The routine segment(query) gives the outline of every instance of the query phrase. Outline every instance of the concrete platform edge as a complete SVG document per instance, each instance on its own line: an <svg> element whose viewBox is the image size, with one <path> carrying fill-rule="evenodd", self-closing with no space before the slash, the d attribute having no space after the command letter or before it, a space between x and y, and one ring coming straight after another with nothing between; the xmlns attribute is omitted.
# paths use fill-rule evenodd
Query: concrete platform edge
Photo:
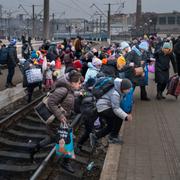
<svg viewBox="0 0 180 180"><path fill-rule="evenodd" d="M122 146L122 145L113 144L109 144L109 145L105 159L102 171L100 176L100 180L118 180L118 175L119 171L118 173L120 157ZM121 128L120 135L122 138L124 129L125 125L125 122L123 122L123 124Z"/></svg>
<svg viewBox="0 0 180 180"><path fill-rule="evenodd" d="M17 87L12 88L8 88L2 91L0 91L0 109L1 109L16 101L21 98L22 98L26 95L23 86L22 88L22 83L20 83L15 86Z"/></svg>

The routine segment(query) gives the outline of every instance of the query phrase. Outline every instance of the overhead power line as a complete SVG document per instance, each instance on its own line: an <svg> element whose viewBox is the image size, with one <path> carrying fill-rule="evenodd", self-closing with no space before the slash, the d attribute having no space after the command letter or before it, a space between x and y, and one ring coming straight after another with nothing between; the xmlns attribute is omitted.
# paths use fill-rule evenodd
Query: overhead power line
<svg viewBox="0 0 180 180"><path fill-rule="evenodd" d="M78 7L78 9L80 9L86 13L87 14L91 16L91 14L85 10L85 9L80 6L80 4L79 4L75 1L74 0L70 0L74 5Z"/></svg>

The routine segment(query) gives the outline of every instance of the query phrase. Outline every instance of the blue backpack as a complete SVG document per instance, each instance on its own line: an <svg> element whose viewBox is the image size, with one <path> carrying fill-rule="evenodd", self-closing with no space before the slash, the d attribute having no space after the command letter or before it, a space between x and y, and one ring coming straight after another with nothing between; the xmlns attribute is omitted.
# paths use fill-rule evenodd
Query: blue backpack
<svg viewBox="0 0 180 180"><path fill-rule="evenodd" d="M133 105L133 96L134 90L135 89L131 88L130 92L124 96L120 104L120 107L127 113L131 113Z"/></svg>
<svg viewBox="0 0 180 180"><path fill-rule="evenodd" d="M3 64L7 64L8 58L9 53L8 48L3 47L3 48L0 49L0 64L5 65Z"/></svg>

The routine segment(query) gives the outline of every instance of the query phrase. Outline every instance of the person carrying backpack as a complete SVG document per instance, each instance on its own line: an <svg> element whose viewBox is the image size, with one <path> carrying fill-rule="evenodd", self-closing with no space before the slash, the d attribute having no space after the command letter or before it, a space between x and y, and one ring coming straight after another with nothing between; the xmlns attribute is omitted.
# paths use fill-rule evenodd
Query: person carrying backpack
<svg viewBox="0 0 180 180"><path fill-rule="evenodd" d="M75 152L78 153L81 151L82 147L82 145L86 142L89 137L89 134L93 131L94 125L94 123L98 117L98 115L96 107L96 99L93 95L92 90L93 86L95 83L95 79L91 78L86 82L86 83L83 90L84 90L82 96L80 97L81 99L80 110L82 119L84 123L85 127L85 129L83 133L78 140L76 147Z"/></svg>
<svg viewBox="0 0 180 180"><path fill-rule="evenodd" d="M131 121L132 119L132 115L125 112L120 108L120 103L122 100L124 95L128 93L133 85L129 79L123 79L116 78L114 81L114 87L111 89L101 97L98 100L96 104L97 110L99 114L100 118L105 119L106 123L107 123L106 127L95 133L91 133L90 136L90 142L92 147L94 147L96 143L97 140L109 134L108 140L110 144L111 143L122 144L123 142L119 137L118 135L123 122L123 120Z"/></svg>

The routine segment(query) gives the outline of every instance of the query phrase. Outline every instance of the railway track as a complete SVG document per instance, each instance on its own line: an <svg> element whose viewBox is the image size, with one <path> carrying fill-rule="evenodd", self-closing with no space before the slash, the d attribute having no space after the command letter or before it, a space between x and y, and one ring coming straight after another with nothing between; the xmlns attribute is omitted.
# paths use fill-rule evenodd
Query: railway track
<svg viewBox="0 0 180 180"><path fill-rule="evenodd" d="M29 104L17 110L12 114L5 118L0 121L0 179L5 180L16 180L23 179L21 180L32 179L58 179L63 177L64 180L69 179L99 179L100 174L105 156L105 147L103 146L99 147L92 155L91 150L88 143L83 147L83 151L78 155L76 155L76 159L71 162L75 168L76 172L77 173L71 174L61 168L61 160L55 156L55 149L53 149L54 145L52 144L45 147L36 154L33 163L30 157L30 152L34 147L36 143L43 139L47 136L46 127L43 123L34 112L33 108L43 97L43 95ZM74 129L76 139L82 131L84 126L80 126ZM87 171L87 167L90 162L94 162L95 164L91 171Z"/></svg>
<svg viewBox="0 0 180 180"><path fill-rule="evenodd" d="M60 165L62 160L54 156L55 152L54 145L49 145L45 147L36 154L33 162L31 161L30 154L36 143L43 139L47 136L46 127L34 112L33 107L44 97L42 96L27 105L25 105L11 114L7 112L8 116L6 117L4 114L4 118L0 120L0 179L5 180L21 180L32 179L30 180L39 179L37 180L46 179L64 179L62 180L70 179L94 179L92 180L99 179L104 160L106 153L107 145L102 145L96 149L96 150L92 155L91 149L89 146L89 142L83 147L83 151L78 155L76 155L76 159L71 162L77 173L71 174L62 169ZM77 139L83 128L83 126L79 126L74 129L74 133ZM101 45L106 45L107 43L102 44L98 43L93 46L98 49ZM90 170L87 170L88 165L93 162L93 166Z"/></svg>

